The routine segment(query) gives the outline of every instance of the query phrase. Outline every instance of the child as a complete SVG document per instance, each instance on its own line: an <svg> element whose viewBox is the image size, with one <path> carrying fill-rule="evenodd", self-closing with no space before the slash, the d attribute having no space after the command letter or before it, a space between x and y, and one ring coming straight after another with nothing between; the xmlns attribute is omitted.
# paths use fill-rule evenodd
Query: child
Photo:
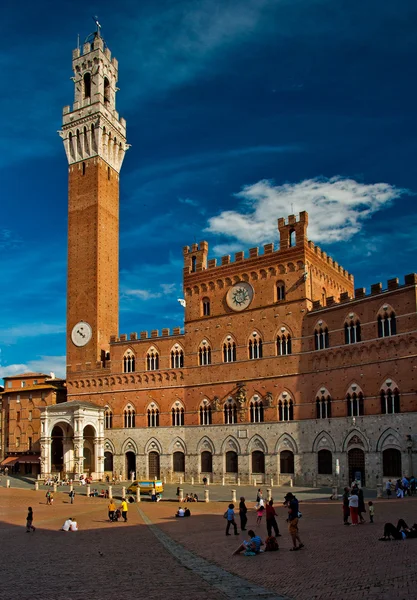
<svg viewBox="0 0 417 600"><path fill-rule="evenodd" d="M369 501L368 503L369 511L370 523L374 523L374 506L372 501Z"/></svg>
<svg viewBox="0 0 417 600"><path fill-rule="evenodd" d="M259 526L261 523L262 518L264 510L264 506L260 505L257 510L257 525Z"/></svg>
<svg viewBox="0 0 417 600"><path fill-rule="evenodd" d="M32 507L28 507L27 521L26 526L26 532L29 533L30 533L31 529L34 533L36 529L33 525L33 512Z"/></svg>

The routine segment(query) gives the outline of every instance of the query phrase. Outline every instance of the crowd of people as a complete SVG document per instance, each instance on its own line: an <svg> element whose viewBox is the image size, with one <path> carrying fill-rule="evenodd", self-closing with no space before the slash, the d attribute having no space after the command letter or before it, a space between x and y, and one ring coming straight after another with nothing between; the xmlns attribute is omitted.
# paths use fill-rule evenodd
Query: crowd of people
<svg viewBox="0 0 417 600"><path fill-rule="evenodd" d="M390 478L386 483L385 488L386 494L389 499L394 493L397 498L403 498L406 496L413 496L416 494L416 490L417 482L415 476L408 477L404 477L397 479L394 484Z"/></svg>

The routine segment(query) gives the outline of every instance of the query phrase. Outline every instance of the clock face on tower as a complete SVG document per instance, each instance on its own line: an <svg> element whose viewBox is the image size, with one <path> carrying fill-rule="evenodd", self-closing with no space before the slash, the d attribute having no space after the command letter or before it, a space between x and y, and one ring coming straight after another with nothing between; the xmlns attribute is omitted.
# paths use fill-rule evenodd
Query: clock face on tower
<svg viewBox="0 0 417 600"><path fill-rule="evenodd" d="M82 347L86 345L90 340L92 336L92 329L90 325L86 322L80 321L74 326L72 330L71 337L73 344L78 347Z"/></svg>
<svg viewBox="0 0 417 600"><path fill-rule="evenodd" d="M230 308L235 311L241 311L245 309L250 305L254 295L254 291L252 287L249 283L245 282L240 282L233 285L228 291L226 297L226 301L229 307Z"/></svg>

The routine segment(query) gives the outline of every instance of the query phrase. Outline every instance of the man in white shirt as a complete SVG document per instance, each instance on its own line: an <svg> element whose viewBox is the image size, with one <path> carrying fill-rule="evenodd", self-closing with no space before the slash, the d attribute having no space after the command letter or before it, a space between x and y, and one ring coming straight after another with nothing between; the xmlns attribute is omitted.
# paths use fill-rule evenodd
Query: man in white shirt
<svg viewBox="0 0 417 600"><path fill-rule="evenodd" d="M184 517L184 512L185 512L183 508L180 507L177 512L176 517Z"/></svg>
<svg viewBox="0 0 417 600"><path fill-rule="evenodd" d="M78 530L77 522L75 520L71 520L70 529L71 532L75 531L79 531Z"/></svg>
<svg viewBox="0 0 417 600"><path fill-rule="evenodd" d="M64 523L61 529L63 531L69 532L71 526L72 520L71 518L68 518Z"/></svg>

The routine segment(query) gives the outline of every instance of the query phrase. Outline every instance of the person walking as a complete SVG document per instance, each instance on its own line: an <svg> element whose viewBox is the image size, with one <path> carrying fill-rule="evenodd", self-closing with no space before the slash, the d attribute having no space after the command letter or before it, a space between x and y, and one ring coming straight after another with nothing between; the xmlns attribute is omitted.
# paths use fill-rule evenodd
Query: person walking
<svg viewBox="0 0 417 600"><path fill-rule="evenodd" d="M288 528L293 544L293 548L290 549L290 551L297 551L303 548L304 546L299 536L298 524L299 518L299 503L297 498L290 492L286 494L284 503L288 509ZM297 540L300 543L297 547Z"/></svg>
<svg viewBox="0 0 417 600"><path fill-rule="evenodd" d="M128 506L125 498L123 498L121 504L120 508L124 522L127 522L127 518Z"/></svg>
<svg viewBox="0 0 417 600"><path fill-rule="evenodd" d="M266 522L268 537L271 537L272 533L272 529L274 529L275 537L279 537L280 535L278 525L276 520L277 514L273 505L273 498L268 503L266 507Z"/></svg>
<svg viewBox="0 0 417 600"><path fill-rule="evenodd" d="M231 535L229 532L231 524L234 528L234 533L235 535L239 535L237 530L237 526L235 521L234 504L230 503L225 515L227 520L226 532L226 536Z"/></svg>
<svg viewBox="0 0 417 600"><path fill-rule="evenodd" d="M358 511L359 499L355 489L352 489L351 494L349 498L349 506L352 525L353 526L357 525L358 523Z"/></svg>
<svg viewBox="0 0 417 600"><path fill-rule="evenodd" d="M343 504L342 509L343 507L343 517L344 525L350 525L349 520L350 513L349 502L349 493L350 491L348 487L344 488L343 500Z"/></svg>
<svg viewBox="0 0 417 600"><path fill-rule="evenodd" d="M51 505L52 504L51 501L51 492L48 490L46 493L45 498L46 496L46 503L47 505Z"/></svg>
<svg viewBox="0 0 417 600"><path fill-rule="evenodd" d="M113 498L112 498L109 503L108 508L108 513L109 521L111 522L115 520L114 517L115 512L116 510L116 506L114 502Z"/></svg>
<svg viewBox="0 0 417 600"><path fill-rule="evenodd" d="M357 493L358 497L358 513L359 519L360 524L366 523L365 522L365 520L362 514L367 512L366 511L364 500L364 497L362 488L359 488Z"/></svg>
<svg viewBox="0 0 417 600"><path fill-rule="evenodd" d="M387 496L388 500L391 496L391 490L392 482L390 478L386 483L385 486Z"/></svg>
<svg viewBox="0 0 417 600"><path fill-rule="evenodd" d="M71 490L69 493L70 503L73 504L74 502L75 494L74 490Z"/></svg>
<svg viewBox="0 0 417 600"><path fill-rule="evenodd" d="M247 508L245 503L245 499L244 497L240 497L239 510L239 514L240 520L241 530L244 531L246 530L247 518Z"/></svg>
<svg viewBox="0 0 417 600"><path fill-rule="evenodd" d="M28 507L28 511L26 523L26 532L29 533L32 531L34 532L37 530L36 529L33 525L33 511L32 507Z"/></svg>

